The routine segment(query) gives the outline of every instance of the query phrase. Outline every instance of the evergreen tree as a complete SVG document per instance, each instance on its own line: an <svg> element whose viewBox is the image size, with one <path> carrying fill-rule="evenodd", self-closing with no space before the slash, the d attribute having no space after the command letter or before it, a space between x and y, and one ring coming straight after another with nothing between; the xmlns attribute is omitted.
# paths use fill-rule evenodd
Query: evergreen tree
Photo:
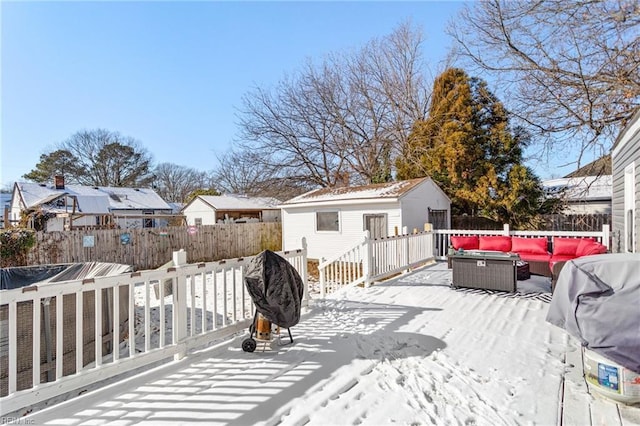
<svg viewBox="0 0 640 426"><path fill-rule="evenodd" d="M68 183L77 183L75 176L79 174L78 163L78 159L68 150L60 149L47 154L42 154L36 168L21 177L25 179L36 182L45 182L50 181L55 175L61 175L66 177Z"/></svg>
<svg viewBox="0 0 640 426"><path fill-rule="evenodd" d="M200 188L202 189L197 189L192 191L186 196L185 203L188 203L187 204L197 197L203 195L214 196L218 196L222 194L214 188L210 188L208 189Z"/></svg>
<svg viewBox="0 0 640 426"><path fill-rule="evenodd" d="M449 68L435 80L428 118L415 124L405 154L396 160L398 178L404 179L431 176L452 200L452 210L454 214L480 215L517 226L526 226L535 215L542 196L540 182L531 170L522 165L522 150L529 141L529 135L521 129L510 126L508 114L501 102L489 91L485 82L480 79L470 77L461 69Z"/></svg>
<svg viewBox="0 0 640 426"><path fill-rule="evenodd" d="M95 186L113 186L148 187L152 182L154 177L151 173L152 157L135 139L123 136L118 133L102 129L79 131L58 145L56 150L50 153L41 155L40 160L33 170L22 177L37 182L44 182L49 180L55 175L65 175L65 182Z"/></svg>

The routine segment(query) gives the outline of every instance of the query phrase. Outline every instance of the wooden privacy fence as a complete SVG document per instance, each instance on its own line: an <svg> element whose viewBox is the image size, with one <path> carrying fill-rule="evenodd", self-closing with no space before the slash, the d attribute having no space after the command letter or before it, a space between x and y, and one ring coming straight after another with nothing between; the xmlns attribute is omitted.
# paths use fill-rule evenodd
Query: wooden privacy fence
<svg viewBox="0 0 640 426"><path fill-rule="evenodd" d="M171 260L173 251L184 249L188 254L188 262L206 262L254 255L266 249L277 251L281 250L282 232L281 223L257 223L208 225L195 227L174 227L160 228L97 230L80 230L53 232L38 232L36 245L30 250L26 257L26 265L89 262L93 261L119 263L131 265L137 270L158 268Z"/></svg>

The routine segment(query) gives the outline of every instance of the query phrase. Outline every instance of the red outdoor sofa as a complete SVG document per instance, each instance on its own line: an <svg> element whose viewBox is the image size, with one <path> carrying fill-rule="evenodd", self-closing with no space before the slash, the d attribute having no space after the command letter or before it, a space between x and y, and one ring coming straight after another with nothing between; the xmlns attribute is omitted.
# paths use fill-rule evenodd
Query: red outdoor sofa
<svg viewBox="0 0 640 426"><path fill-rule="evenodd" d="M555 278L566 261L583 256L606 253L608 248L592 238L579 238L553 237L551 243L551 250L549 250L549 240L545 237L534 237L530 238L510 236L451 236L450 241L454 249L496 251L515 253L524 261L529 262L529 273Z"/></svg>

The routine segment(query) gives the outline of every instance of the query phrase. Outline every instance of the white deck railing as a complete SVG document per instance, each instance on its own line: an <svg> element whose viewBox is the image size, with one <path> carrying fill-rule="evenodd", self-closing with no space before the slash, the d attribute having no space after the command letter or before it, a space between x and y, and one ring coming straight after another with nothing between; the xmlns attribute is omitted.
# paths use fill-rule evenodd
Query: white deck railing
<svg viewBox="0 0 640 426"><path fill-rule="evenodd" d="M606 223L601 231L586 232L580 231L511 231L508 225L504 225L503 230L465 230L443 229L403 235L371 240L366 232L363 240L341 254L328 260L323 260L319 265L320 285L321 297L345 287L363 284L367 286L374 281L383 279L431 260L445 260L447 255L451 236L462 235L499 235L516 236L529 238L540 237L547 238L551 248L556 237L564 237L582 238L590 237L610 248L610 228Z"/></svg>
<svg viewBox="0 0 640 426"><path fill-rule="evenodd" d="M254 314L252 301L244 286L245 269L251 257L187 265L185 252L174 252L174 266L164 270L151 270L122 275L40 285L1 291L0 307L6 314L6 323L1 324L7 342L1 349L2 370L7 372L0 401L1 416L50 398L171 357L179 360L191 349L209 344L219 338L230 335L250 325ZM305 284L304 305L308 299L306 246L303 240L303 249L279 253L297 269ZM31 362L25 372L24 359L41 360L44 350L45 345L50 363ZM90 310L94 312L90 320L93 325L91 338L87 338L87 314ZM90 306L84 306L87 292L94 298ZM28 335L45 336L52 331L51 339L29 338ZM46 369L50 377L42 380ZM52 354L64 354L53 359ZM42 307L55 299L51 306Z"/></svg>
<svg viewBox="0 0 640 426"><path fill-rule="evenodd" d="M175 252L174 268L136 272L131 274L64 282L0 291L0 369L3 373L0 416L82 387L170 358L180 359L191 349L205 345L248 327L253 316L253 304L244 287L245 268L251 258L238 259L186 265L184 252ZM319 265L321 296L345 287L360 284L367 285L436 259L445 259L451 235L514 235L528 237L547 237L551 244L556 237L592 237L609 247L609 225L599 232L511 231L507 226L501 231L437 230L372 240L367 237L344 253ZM301 250L280 253L297 269L305 284L303 304L308 302L307 255L305 240ZM87 338L85 324L93 323L91 338ZM86 306L85 298L88 293L93 295L90 306ZM43 363L29 360L41 360L44 351L47 355ZM27 371L23 368L25 362L32 364ZM70 311L73 321L64 320ZM26 329L19 329L20 324L28 322ZM54 334L47 339L47 332ZM44 336L44 339L29 336Z"/></svg>
<svg viewBox="0 0 640 426"><path fill-rule="evenodd" d="M374 281L383 279L434 259L433 249L434 245L433 233L428 231L418 233L401 235L372 240L367 231L363 240L340 255L328 260L324 260L318 265L319 273L321 297L345 287L363 284L367 286Z"/></svg>

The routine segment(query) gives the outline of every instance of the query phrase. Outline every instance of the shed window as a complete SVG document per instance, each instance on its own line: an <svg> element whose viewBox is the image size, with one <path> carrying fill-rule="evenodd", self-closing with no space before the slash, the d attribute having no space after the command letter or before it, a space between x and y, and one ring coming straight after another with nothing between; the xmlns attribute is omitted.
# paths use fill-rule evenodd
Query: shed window
<svg viewBox="0 0 640 426"><path fill-rule="evenodd" d="M331 211L329 212L316 212L316 231L339 231L339 215L337 211Z"/></svg>
<svg viewBox="0 0 640 426"><path fill-rule="evenodd" d="M202 218L199 217L194 219L194 222L196 226L202 226Z"/></svg>

